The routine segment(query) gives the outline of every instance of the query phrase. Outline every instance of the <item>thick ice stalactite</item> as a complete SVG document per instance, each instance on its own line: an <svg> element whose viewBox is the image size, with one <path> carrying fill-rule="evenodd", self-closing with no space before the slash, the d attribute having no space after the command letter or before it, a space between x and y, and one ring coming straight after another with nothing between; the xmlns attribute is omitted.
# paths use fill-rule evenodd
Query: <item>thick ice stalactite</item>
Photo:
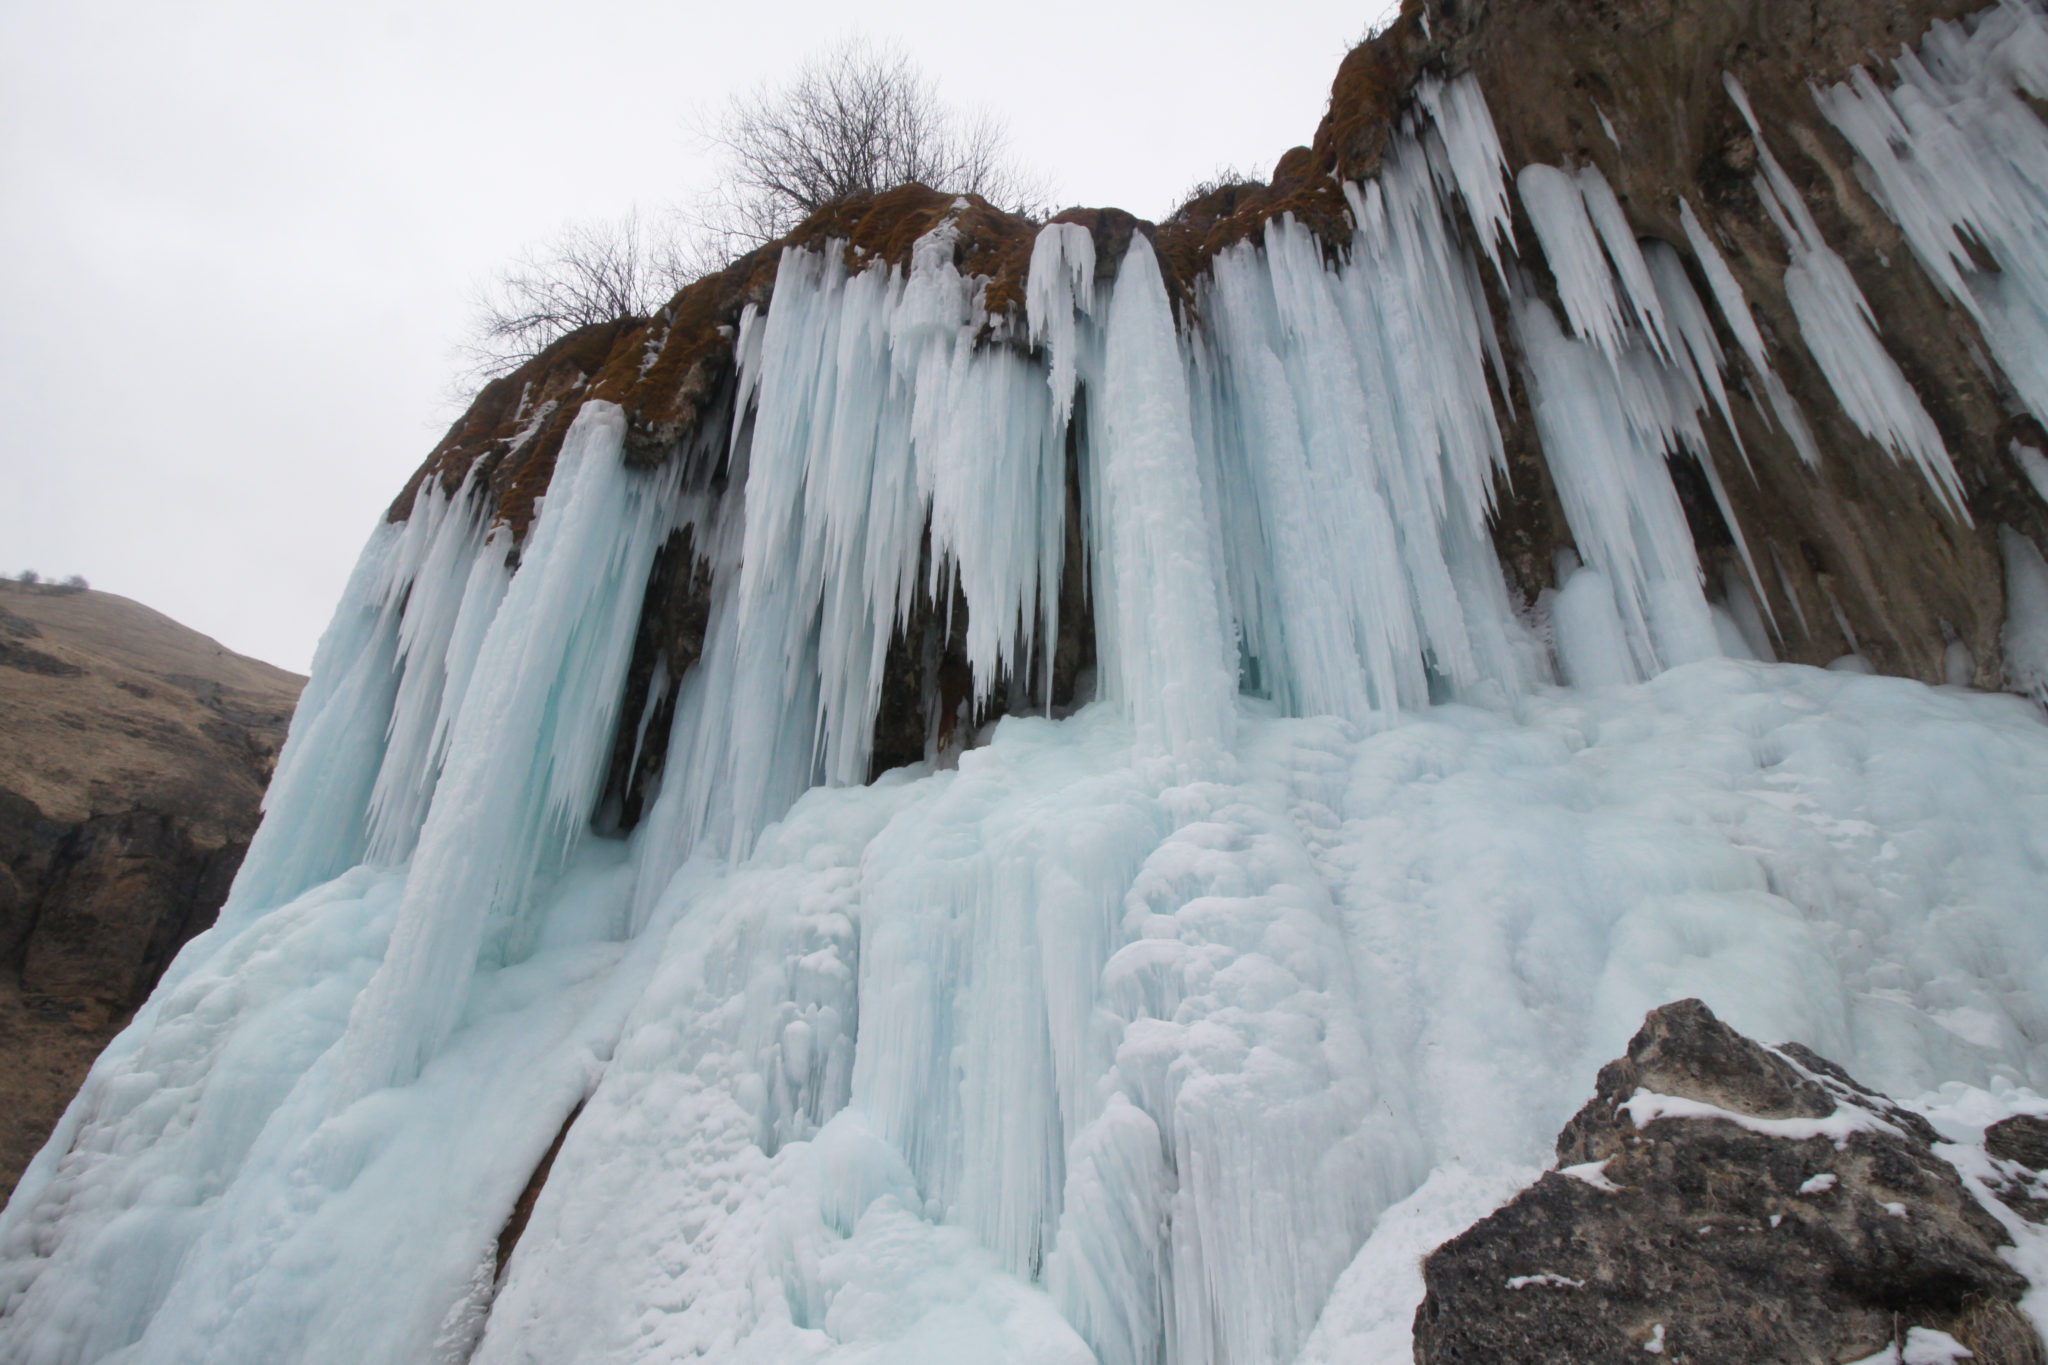
<svg viewBox="0 0 2048 1365"><path fill-rule="evenodd" d="M994 1361L1249 1365L1342 1350L1346 1322L1400 1323L1412 1238L1521 1178L1649 1005L1696 993L1747 1033L1804 1039L1890 1089L2048 1083L2048 940L2036 909L2048 740L2020 701L1715 657L1770 653L1762 583L1705 434L1731 417L1734 353L1797 442L1804 434L1733 275L1688 207L1682 244L1637 243L1597 170L1527 166L1514 183L1537 237L1517 260L1507 167L1477 86L1425 81L1336 243L1282 217L1172 293L1142 231L1111 271L1086 226L1049 224L1033 246L1022 317L989 318L947 221L891 266L834 245L782 254L770 303L739 318L735 409L717 470L628 466L621 409L585 403L517 560L477 484L424 483L407 519L374 532L326 637L234 897L104 1057L0 1220L0 1356L33 1365L102 1361ZM650 743L649 709L620 714L652 565L684 533L708 588L701 654L678 678L659 793L626 838L596 819L615 747ZM1850 412L1945 485L1912 396L1785 185L1764 180L1812 293L1800 321ZM1578 556L1530 622L1512 604L1490 537L1512 373L1487 300L1494 288ZM966 688L937 702L927 762L868 781L890 648L919 611L951 626L960 607ZM1669 461L1697 460L1743 561L1721 616L1711 608ZM1082 582L1093 614L1095 691L1048 715L1063 586ZM2014 659L2038 663L2048 571L2013 542ZM1983 28L1901 86L1960 100ZM500 1278L505 1217L558 1133L561 1147ZM1987 318L2019 304L1957 261L1951 288ZM1863 87L1828 94L1839 121L1874 116ZM2009 65L2035 30L2007 17ZM1565 312L1539 292L1537 247Z"/></svg>
<svg viewBox="0 0 2048 1365"><path fill-rule="evenodd" d="M1099 398L1091 410L1095 479L1093 561L1114 567L1096 578L1109 590L1097 599L1105 636L1115 641L1114 652L1104 651L1108 695L1122 702L1134 715L1140 752L1189 761L1219 754L1230 745L1236 691L1217 588L1221 579L1211 555L1212 508L1205 507L1181 353L1163 285L1149 244L1135 236L1117 278L1106 319Z"/></svg>

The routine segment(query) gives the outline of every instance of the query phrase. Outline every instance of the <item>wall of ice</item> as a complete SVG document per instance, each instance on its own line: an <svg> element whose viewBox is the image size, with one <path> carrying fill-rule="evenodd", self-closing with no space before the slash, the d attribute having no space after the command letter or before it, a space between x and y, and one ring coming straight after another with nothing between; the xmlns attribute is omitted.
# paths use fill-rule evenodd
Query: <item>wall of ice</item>
<svg viewBox="0 0 2048 1365"><path fill-rule="evenodd" d="M1337 251L1288 218L1217 256L1179 319L1145 237L1103 273L1086 229L1054 224L1037 238L1022 317L989 319L943 225L900 268L790 249L767 308L743 317L725 495L625 462L619 409L593 400L578 415L515 571L478 488L425 484L410 517L373 535L324 642L231 902L105 1055L0 1219L0 1355L11 1361L1077 1360L1132 1364L1403 1358L1416 1229L1442 1236L1522 1180L1647 1007L1694 993L1747 1033L1805 1041L1893 1092L2048 1082L2048 934L2036 907L2048 846L2048 731L2027 701L1772 664L1767 598L1704 433L1756 401L1821 461L1712 236L1686 205L1684 243L1639 243L1597 170L1528 165L1510 179L1479 89L1426 83L1373 182L1345 186L1354 233ZM1932 273L1980 322L2030 403L2048 137L2016 94L2048 69L2048 30L2030 8L1939 34L1890 92L1862 80L1821 94ZM966 604L967 720L1050 695L1072 471L1098 662L1092 701L1070 716L1008 714L973 749L866 784L889 643L916 600ZM1783 228L1801 334L1848 413L1962 514L1952 464L1848 276L1764 148L1757 191ZM592 830L616 736L648 732L620 703L650 566L682 527L714 583L702 658L681 679L660 795L628 839ZM1512 358L1578 551L1535 614L1516 610L1492 545ZM1722 507L1745 571L1708 600L1671 462L1692 461ZM2013 532L2014 661L2048 675L2048 568ZM507 1212L573 1114L516 1252L497 1266Z"/></svg>

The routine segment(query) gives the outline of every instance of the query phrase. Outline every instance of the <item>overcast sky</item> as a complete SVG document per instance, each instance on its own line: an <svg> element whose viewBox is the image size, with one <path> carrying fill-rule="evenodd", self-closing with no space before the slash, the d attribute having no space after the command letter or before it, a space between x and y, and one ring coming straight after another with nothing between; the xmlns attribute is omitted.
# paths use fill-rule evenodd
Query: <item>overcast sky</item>
<svg viewBox="0 0 2048 1365"><path fill-rule="evenodd" d="M1346 3L1120 5L1043 0L1027 6L864 5L427 0L303 3L0 0L0 543L0 573L76 574L156 608L238 650L302 672L366 533L459 409L448 398L453 357L476 287L522 249L572 221L685 202L709 181L713 161L691 130L734 92L786 74L808 53L850 34L899 42L951 100L1005 117L1019 160L1047 175L1059 204L1117 205L1156 219L1194 182L1229 164L1264 176L1283 150L1312 136L1339 58L1389 5Z"/></svg>

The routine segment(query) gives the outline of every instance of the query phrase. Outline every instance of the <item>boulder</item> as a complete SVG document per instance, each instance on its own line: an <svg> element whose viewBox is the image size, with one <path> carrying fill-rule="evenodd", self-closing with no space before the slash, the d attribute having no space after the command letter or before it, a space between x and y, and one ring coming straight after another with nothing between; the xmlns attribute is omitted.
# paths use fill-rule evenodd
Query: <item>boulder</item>
<svg viewBox="0 0 2048 1365"><path fill-rule="evenodd" d="M1901 1347L1905 1358L1933 1357L1951 1339L1980 1365L2035 1365L2048 1357L2016 1304L2028 1283L1998 1253L2010 1238L1935 1147L1941 1138L1924 1119L1858 1084L1838 1067L1799 1045L1764 1048L1721 1023L1699 1000L1686 1000L1652 1011L1624 1056L1600 1070L1595 1094L1557 1139L1558 1167L1499 1211L1432 1252L1424 1266L1426 1295L1414 1322L1418 1362L1641 1362L1647 1353L1675 1362L1861 1362ZM2015 1149L2042 1136L2031 1128L2000 1140Z"/></svg>

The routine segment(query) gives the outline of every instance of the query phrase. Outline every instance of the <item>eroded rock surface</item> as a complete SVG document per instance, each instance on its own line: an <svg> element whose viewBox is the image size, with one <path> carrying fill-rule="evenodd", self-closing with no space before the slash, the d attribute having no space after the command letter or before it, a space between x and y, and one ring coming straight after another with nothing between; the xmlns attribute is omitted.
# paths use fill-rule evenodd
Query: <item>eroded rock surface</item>
<svg viewBox="0 0 2048 1365"><path fill-rule="evenodd" d="M56 1120L98 1052L144 998L179 947L214 919L258 821L260 801L304 678L238 654L134 602L112 594L0 583L0 1198L4 1198Z"/></svg>
<svg viewBox="0 0 2048 1365"><path fill-rule="evenodd" d="M1426 1296L1415 1319L1415 1359L1426 1362L1641 1362L1649 1353L1674 1362L1849 1362L1873 1357L1915 1330L1951 1335L1982 1365L2031 1365L2044 1359L2040 1341L2015 1306L2027 1283L1998 1253L2010 1239L1933 1146L1940 1138L1924 1119L1861 1087L1838 1068L1798 1045L1764 1048L1722 1024L1698 1000L1687 1000L1654 1011L1622 1057L1601 1069L1595 1095L1557 1139L1558 1166L1508 1205L1432 1253L1425 1264Z"/></svg>

